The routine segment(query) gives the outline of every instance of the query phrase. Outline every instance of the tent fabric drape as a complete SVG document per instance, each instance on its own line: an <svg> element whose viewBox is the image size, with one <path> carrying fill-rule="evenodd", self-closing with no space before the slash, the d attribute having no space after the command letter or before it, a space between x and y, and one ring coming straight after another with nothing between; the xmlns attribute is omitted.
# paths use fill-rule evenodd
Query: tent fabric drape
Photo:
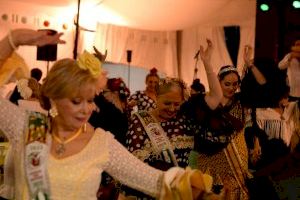
<svg viewBox="0 0 300 200"><path fill-rule="evenodd" d="M238 56L238 70L242 72L243 58L242 50L246 43L254 47L255 31L256 0L230 0L214 1L210 0L192 1L161 1L157 0L151 1L123 0L125 1L102 1L86 12L81 12L82 19L87 18L87 22L83 19L80 23L81 26L90 30L96 30L96 33L81 30L78 46L78 54L86 49L92 52L93 44L101 51L108 50L108 61L126 64L126 50L132 50L133 54L131 65L149 69L155 66L160 72L169 76L182 77L189 85L192 81L194 68L194 56L201 44L205 45L205 38L210 37L215 44L215 51L213 57L214 65L216 72L221 65L232 64L225 49L224 34L222 30L224 26L240 26L240 46ZM7 30L22 27L38 29L45 28L51 28L63 33L67 44L58 46L58 59L72 56L72 52L74 44L74 16L67 7L58 7L58 3L67 1L46 1L54 6L46 6L49 4L36 4L44 1L31 0L30 2L16 1L4 1L0 3L2 14L0 36L6 34ZM20 47L18 51L24 58L29 66L40 67L46 76L46 62L36 61L36 47ZM198 64L199 70L198 75L207 88L206 77L200 60ZM51 22L49 27L42 25L45 20ZM108 25L102 23L120 24L125 26ZM92 13L99 13L100 18L96 15L88 16ZM96 21L101 23L96 28ZM68 25L66 30L61 27ZM109 21L108 19L118 19Z"/></svg>
<svg viewBox="0 0 300 200"><path fill-rule="evenodd" d="M181 78L190 85L193 79L195 64L194 56L201 44L206 48L206 38L212 40L214 47L214 51L212 57L212 64L216 73L222 65L231 65L232 62L226 46L223 26L240 26L240 40L237 64L238 70L241 74L243 66L243 50L245 45L251 45L254 49L255 38L256 0L246 1L228 1L228 4L218 12L213 14L210 19L197 26L175 31L150 31L106 24L98 24L95 39L95 46L103 52L108 49L108 56L107 60L116 63L127 64L126 59L126 50L132 50L132 61L131 65L148 69L155 67L161 72L168 76ZM197 76L205 86L207 91L209 90L203 64L200 59L197 66L198 70Z"/></svg>
<svg viewBox="0 0 300 200"><path fill-rule="evenodd" d="M255 20L253 20L251 21L248 22L250 23L240 26L240 45L238 54L237 67L240 74L242 74L243 64L244 64L243 59L243 52L245 45L249 45L253 47L254 50L255 44Z"/></svg>
<svg viewBox="0 0 300 200"><path fill-rule="evenodd" d="M131 65L148 69L155 67L161 72L172 77L179 77L188 83L191 83L194 75L195 61L194 56L202 44L206 49L206 39L210 39L214 45L214 49L212 57L212 65L216 74L222 65L233 65L227 49L225 41L224 30L222 26L212 27L197 27L184 30L180 32L181 37L177 37L176 32L165 32L147 31L132 29L125 27L121 27L113 25L108 25L98 24L94 44L99 50L104 52L106 48L108 51L108 56L107 61L116 63L127 64L126 54L126 50L132 50L132 61ZM248 44L254 47L255 33L254 23L240 26L240 45L239 47L237 67L239 72L242 73L243 61L243 49L246 44ZM199 55L199 61L197 65L198 71L197 76L206 87L207 91L209 89L203 64ZM178 61L178 60L180 60L180 67Z"/></svg>
<svg viewBox="0 0 300 200"><path fill-rule="evenodd" d="M226 46L223 26L240 26L240 40L237 63L237 68L240 74L242 73L243 65L243 51L245 45L249 45L255 48L255 32L256 10L256 0L250 1L231 1L219 12L214 14L211 19L205 23L193 28L183 30L182 35L179 72L181 78L191 85L192 82L195 62L193 58L200 45L206 46L205 38L211 39L214 45L214 52L212 56L212 64L216 74L222 65L231 65L232 63L231 59ZM198 64L198 77L208 90L207 78L201 60Z"/></svg>
<svg viewBox="0 0 300 200"><path fill-rule="evenodd" d="M187 30L182 31L181 48L180 50L181 54L180 61L181 59L180 72L181 78L187 82L187 83L191 83L193 78L195 65L195 60L194 58L195 54L199 49L201 44L205 49L207 46L206 38L212 40L214 50L212 56L212 65L215 72L217 72L220 66L227 64L232 64L229 54L226 47L223 27L201 27ZM197 76L200 80L206 87L208 91L206 73L202 62L199 55L199 61L197 66L198 70Z"/></svg>
<svg viewBox="0 0 300 200"><path fill-rule="evenodd" d="M98 24L95 39L95 45L99 50L103 52L107 49L108 53L107 61L116 63L127 64L126 51L131 49L132 53L132 60L131 65L136 66L142 67L148 69L155 67L161 72L174 77L178 76L177 64L176 33L175 31L165 31L167 32L159 31L149 31L133 29L126 27L104 24Z"/></svg>

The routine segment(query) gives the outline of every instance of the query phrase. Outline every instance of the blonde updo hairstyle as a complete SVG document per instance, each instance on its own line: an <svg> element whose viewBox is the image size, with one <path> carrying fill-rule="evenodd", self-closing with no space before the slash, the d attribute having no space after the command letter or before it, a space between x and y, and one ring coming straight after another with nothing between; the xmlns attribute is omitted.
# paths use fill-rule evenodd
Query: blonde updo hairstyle
<svg viewBox="0 0 300 200"><path fill-rule="evenodd" d="M186 85L183 80L176 78L167 78L169 77L160 79L159 83L156 88L157 96L162 95L169 92L174 88L179 88L181 92L182 96L182 98L184 101L188 99L190 95Z"/></svg>
<svg viewBox="0 0 300 200"><path fill-rule="evenodd" d="M70 59L66 58L58 61L53 65L47 76L44 80L41 89L41 95L40 102L42 107L47 110L51 109L50 99L54 99L71 98L78 94L78 93L82 87L88 84L95 84L95 93L96 91L96 87L98 78L92 75L89 70L85 70L79 67L77 61Z"/></svg>

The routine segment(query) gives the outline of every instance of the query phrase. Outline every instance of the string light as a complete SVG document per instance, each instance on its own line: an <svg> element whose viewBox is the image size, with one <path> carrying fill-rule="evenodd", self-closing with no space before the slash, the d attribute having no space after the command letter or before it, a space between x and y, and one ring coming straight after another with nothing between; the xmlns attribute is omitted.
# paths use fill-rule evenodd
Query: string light
<svg viewBox="0 0 300 200"><path fill-rule="evenodd" d="M263 2L260 6L260 8L262 11L267 12L270 8L268 4L264 3Z"/></svg>
<svg viewBox="0 0 300 200"><path fill-rule="evenodd" d="M299 9L300 7L300 1L296 0L295 1L294 0L292 4L295 9Z"/></svg>

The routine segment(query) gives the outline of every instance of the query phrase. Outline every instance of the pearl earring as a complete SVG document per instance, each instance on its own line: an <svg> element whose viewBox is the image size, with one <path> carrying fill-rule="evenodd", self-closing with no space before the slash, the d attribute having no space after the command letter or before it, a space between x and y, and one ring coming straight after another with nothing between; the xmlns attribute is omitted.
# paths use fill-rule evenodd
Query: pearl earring
<svg viewBox="0 0 300 200"><path fill-rule="evenodd" d="M51 116L53 118L55 118L58 114L58 113L57 109L55 105L54 105L50 107L52 108L49 110L50 117Z"/></svg>

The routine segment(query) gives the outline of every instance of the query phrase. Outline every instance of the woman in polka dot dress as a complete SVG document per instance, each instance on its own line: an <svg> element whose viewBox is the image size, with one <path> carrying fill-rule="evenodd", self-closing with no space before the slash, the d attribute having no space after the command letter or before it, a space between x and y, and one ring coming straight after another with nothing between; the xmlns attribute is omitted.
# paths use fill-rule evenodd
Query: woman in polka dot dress
<svg viewBox="0 0 300 200"><path fill-rule="evenodd" d="M144 91L137 91L132 95L129 97L128 102L129 102L128 105L133 108L134 107L136 106L137 107L137 111L145 110L147 111L154 110L152 109L156 108L156 89L155 89L158 84L159 80L159 77L157 73L157 69L156 68L152 68L150 71L150 72L146 77L146 90Z"/></svg>
<svg viewBox="0 0 300 200"><path fill-rule="evenodd" d="M184 102L188 103L191 99L188 100L188 94L186 86L181 80L173 78L164 78L166 79L161 79L156 90L157 96L156 109L149 111L140 111L132 115L129 121L129 127L126 138L126 144L129 151L143 161L154 167L162 170L166 170L175 165L182 167L187 167L189 163L189 155L194 146L194 136L200 129L200 124L194 123L194 119L185 111L186 106L182 106ZM204 109L215 109L221 100L222 94L220 86L216 75L212 70L210 63L210 59L212 50L212 45L210 41L208 41L208 46L205 51L201 47L201 56L205 66L211 91L206 94L200 94L199 104L203 105ZM124 193L129 197L134 197L137 199L152 199L152 198L140 192L124 187ZM167 154L164 148L160 149L155 148L159 145L155 144L155 140L152 136L156 137L158 135L162 135L167 141ZM144 124L152 120L155 123L159 124L162 129L157 128L160 132L148 133L154 130ZM161 143L162 139L158 139L156 143Z"/></svg>

